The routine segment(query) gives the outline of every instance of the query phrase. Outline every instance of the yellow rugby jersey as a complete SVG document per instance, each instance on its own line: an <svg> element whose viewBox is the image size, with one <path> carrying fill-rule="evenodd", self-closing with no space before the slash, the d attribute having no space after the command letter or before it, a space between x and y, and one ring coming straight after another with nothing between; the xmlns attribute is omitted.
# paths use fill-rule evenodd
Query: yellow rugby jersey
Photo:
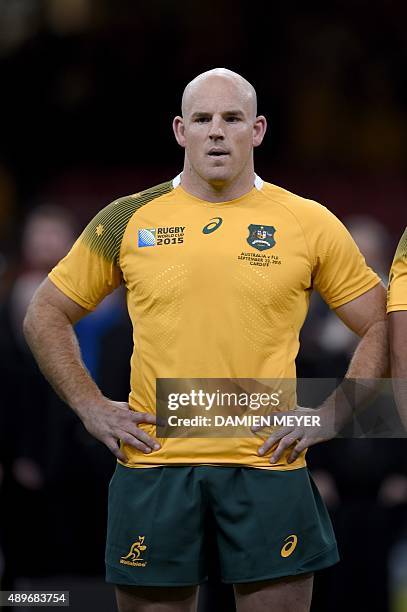
<svg viewBox="0 0 407 612"><path fill-rule="evenodd" d="M400 240L392 265L390 275L387 296L387 311L388 313L401 310L407 310L407 227L403 235Z"/></svg>
<svg viewBox="0 0 407 612"><path fill-rule="evenodd" d="M186 193L178 178L134 195L118 199L99 212L86 228L69 253L50 273L49 278L64 293L89 311L122 282L126 285L128 309L133 326L134 349L131 361L131 388L129 403L133 410L155 413L155 384L157 378L295 378L295 361L299 348L299 333L307 313L311 291L316 288L331 308L336 308L359 296L381 281L368 267L350 235L337 218L320 204L297 196L258 177L252 190L239 198L221 203L210 203ZM269 458L256 454L262 440L254 434L245 438L160 438L161 449L146 455L132 447L124 446L130 468L169 464L238 464L256 467L270 467ZM304 453L290 466L284 456L274 469L294 469L305 465ZM155 427L142 425L153 436Z"/></svg>

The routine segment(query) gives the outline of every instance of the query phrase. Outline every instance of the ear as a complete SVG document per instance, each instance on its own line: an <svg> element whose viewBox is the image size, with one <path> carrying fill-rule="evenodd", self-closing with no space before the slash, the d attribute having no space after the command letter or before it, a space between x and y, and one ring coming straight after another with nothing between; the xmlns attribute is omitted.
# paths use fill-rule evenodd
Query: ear
<svg viewBox="0 0 407 612"><path fill-rule="evenodd" d="M255 120L253 128L253 147L257 147L261 144L267 129L267 119L263 116L258 116Z"/></svg>
<svg viewBox="0 0 407 612"><path fill-rule="evenodd" d="M184 121L182 117L180 116L176 116L173 121L172 125L175 137L178 143L181 147L185 148L186 144L185 136L184 134L185 130Z"/></svg>

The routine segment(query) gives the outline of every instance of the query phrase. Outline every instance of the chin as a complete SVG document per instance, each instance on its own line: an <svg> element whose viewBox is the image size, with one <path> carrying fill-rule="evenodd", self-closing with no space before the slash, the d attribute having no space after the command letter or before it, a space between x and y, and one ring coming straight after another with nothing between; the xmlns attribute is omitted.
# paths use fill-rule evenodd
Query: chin
<svg viewBox="0 0 407 612"><path fill-rule="evenodd" d="M228 169L224 167L220 167L216 168L212 168L202 173L202 177L210 184L214 186L220 186L233 180L234 176L232 172Z"/></svg>

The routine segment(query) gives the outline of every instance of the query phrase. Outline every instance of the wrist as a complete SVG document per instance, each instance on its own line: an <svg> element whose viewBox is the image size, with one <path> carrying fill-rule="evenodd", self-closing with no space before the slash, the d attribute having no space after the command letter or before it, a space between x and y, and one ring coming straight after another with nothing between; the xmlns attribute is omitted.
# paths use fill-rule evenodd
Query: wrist
<svg viewBox="0 0 407 612"><path fill-rule="evenodd" d="M89 396L76 398L69 403L70 406L82 421L85 425L92 417L94 411L100 409L100 405L105 399L100 390L96 395L95 393Z"/></svg>

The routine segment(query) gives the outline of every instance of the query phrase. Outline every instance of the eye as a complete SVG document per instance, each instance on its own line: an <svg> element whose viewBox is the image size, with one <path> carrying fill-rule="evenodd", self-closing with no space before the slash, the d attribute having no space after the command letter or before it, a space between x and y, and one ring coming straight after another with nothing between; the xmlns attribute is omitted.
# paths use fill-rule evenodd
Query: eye
<svg viewBox="0 0 407 612"><path fill-rule="evenodd" d="M205 117L201 116L203 117L197 117L195 120L195 122L200 123L205 123L209 121L209 117Z"/></svg>
<svg viewBox="0 0 407 612"><path fill-rule="evenodd" d="M226 121L230 123L233 123L241 121L240 117L233 115L226 117Z"/></svg>

